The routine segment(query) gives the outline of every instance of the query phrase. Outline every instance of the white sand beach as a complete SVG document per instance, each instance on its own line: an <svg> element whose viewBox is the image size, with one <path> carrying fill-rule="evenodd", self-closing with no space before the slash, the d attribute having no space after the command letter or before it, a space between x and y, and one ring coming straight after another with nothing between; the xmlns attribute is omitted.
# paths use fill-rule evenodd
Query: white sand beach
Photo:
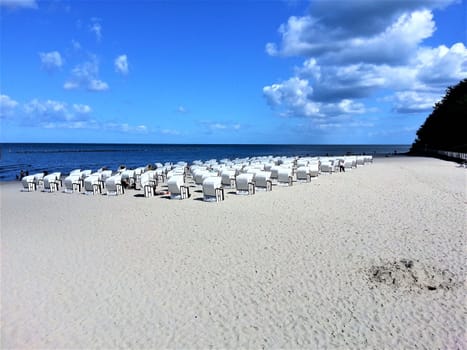
<svg viewBox="0 0 467 350"><path fill-rule="evenodd" d="M141 192L130 190L121 196L114 196L35 192L22 192L20 182L1 183L1 348L75 348L148 348L299 349L467 349L466 316L467 170L451 162L426 158L395 157L377 159L372 163L344 173L323 174L308 183L297 183L290 187L274 186L273 191L241 196L226 192L225 202L209 203L197 200L202 194L195 192L193 198L182 200L135 196Z"/></svg>

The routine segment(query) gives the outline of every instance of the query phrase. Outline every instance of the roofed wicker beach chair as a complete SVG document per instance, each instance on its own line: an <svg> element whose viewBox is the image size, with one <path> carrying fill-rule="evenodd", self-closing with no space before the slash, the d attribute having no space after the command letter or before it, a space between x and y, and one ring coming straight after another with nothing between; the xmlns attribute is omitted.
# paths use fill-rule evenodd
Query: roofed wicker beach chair
<svg viewBox="0 0 467 350"><path fill-rule="evenodd" d="M326 159L321 160L320 167L321 174L322 173L328 173L332 174L334 171L334 167L333 160L328 158Z"/></svg>
<svg viewBox="0 0 467 350"><path fill-rule="evenodd" d="M112 176L106 180L106 183L107 195L117 195L124 194L124 188L122 184L122 178L121 174L117 174Z"/></svg>
<svg viewBox="0 0 467 350"><path fill-rule="evenodd" d="M144 172L141 176L140 180L143 191L145 197L154 196L156 193L156 188L158 183L156 175L156 171L151 170L150 171Z"/></svg>
<svg viewBox="0 0 467 350"><path fill-rule="evenodd" d="M87 195L93 194L102 193L102 188L100 179L101 177L102 176L98 173L93 173L85 178L84 181L84 188L85 194L89 194Z"/></svg>
<svg viewBox="0 0 467 350"><path fill-rule="evenodd" d="M237 174L236 170L232 169L225 169L221 171L222 185L225 188L235 188L236 186L236 174Z"/></svg>
<svg viewBox="0 0 467 350"><path fill-rule="evenodd" d="M311 161L308 166L310 172L310 176L313 177L317 177L319 174L320 169L320 165L319 161Z"/></svg>
<svg viewBox="0 0 467 350"><path fill-rule="evenodd" d="M216 176L217 176L217 173L214 173L208 170L198 169L196 169L193 173L193 179L196 185L202 185L204 180L209 177Z"/></svg>
<svg viewBox="0 0 467 350"><path fill-rule="evenodd" d="M365 157L363 156L356 156L356 165L359 166L363 166L365 163Z"/></svg>
<svg viewBox="0 0 467 350"><path fill-rule="evenodd" d="M254 178L255 174L251 173L243 173L236 176L236 192L237 194L246 195L250 195L255 194L255 187Z"/></svg>
<svg viewBox="0 0 467 350"><path fill-rule="evenodd" d="M219 176L211 176L204 179L202 184L203 192L203 200L210 202L218 202L224 200L224 190L222 187L222 178Z"/></svg>
<svg viewBox="0 0 467 350"><path fill-rule="evenodd" d="M31 192L31 191L35 191L37 188L36 184L34 180L34 175L27 175L29 176L24 176L21 181L22 181L23 189L22 191Z"/></svg>
<svg viewBox="0 0 467 350"><path fill-rule="evenodd" d="M185 185L185 176L182 174L178 174L180 175L175 175L170 177L167 181L168 190L170 194L170 198L173 199L185 199L190 197L189 186Z"/></svg>
<svg viewBox="0 0 467 350"><path fill-rule="evenodd" d="M350 157L346 156L345 158L344 156L344 164L343 164L345 169L352 169L352 167L356 166L356 159L353 158L355 157Z"/></svg>
<svg viewBox="0 0 467 350"><path fill-rule="evenodd" d="M297 181L300 182L310 182L311 180L310 168L307 166L301 166L297 168L296 173Z"/></svg>
<svg viewBox="0 0 467 350"><path fill-rule="evenodd" d="M43 179L45 175L44 173L37 173L33 175L34 177L34 181L36 184L36 189L41 187L43 188L44 183L44 179Z"/></svg>
<svg viewBox="0 0 467 350"><path fill-rule="evenodd" d="M292 186L293 182L293 172L292 168L288 167L280 167L278 171L278 176L277 181L279 185L286 186Z"/></svg>
<svg viewBox="0 0 467 350"><path fill-rule="evenodd" d="M112 171L110 170L101 170L97 173L101 176L99 176L99 180L101 187L101 189L105 188L105 183L106 179L112 176Z"/></svg>
<svg viewBox="0 0 467 350"><path fill-rule="evenodd" d="M262 171L256 173L254 179L255 185L255 189L268 191L272 191L272 187L271 172L269 171Z"/></svg>
<svg viewBox="0 0 467 350"><path fill-rule="evenodd" d="M64 178L64 184L65 188L64 192L67 193L71 193L76 192L74 191L80 192L81 188L81 181L80 183L81 176L80 172L75 172Z"/></svg>
<svg viewBox="0 0 467 350"><path fill-rule="evenodd" d="M122 171L120 175L121 175L121 182L125 182L127 183L129 187L131 187L135 186L136 180L136 170L132 169L125 169L127 170Z"/></svg>
<svg viewBox="0 0 467 350"><path fill-rule="evenodd" d="M61 173L59 172L55 172L48 175L44 176L44 191L49 192L51 192L58 191L60 184Z"/></svg>

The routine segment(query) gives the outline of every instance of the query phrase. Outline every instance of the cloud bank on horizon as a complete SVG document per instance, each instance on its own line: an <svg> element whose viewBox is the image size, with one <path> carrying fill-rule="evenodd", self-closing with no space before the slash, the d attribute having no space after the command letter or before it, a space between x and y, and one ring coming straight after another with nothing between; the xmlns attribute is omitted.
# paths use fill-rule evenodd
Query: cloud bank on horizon
<svg viewBox="0 0 467 350"><path fill-rule="evenodd" d="M129 5L75 3L68 1L45 2L29 0L0 0L3 36L1 55L3 68L0 98L1 142L96 142L203 143L411 143L419 126L448 87L467 77L467 50L464 44L467 32L461 16L453 8L465 8L465 3L455 0L421 0L376 2L372 0L316 0L295 7L286 2L258 3L181 3L168 4L150 1ZM30 30L15 25L19 20L28 21ZM23 37L30 45L17 40ZM216 24L212 18L222 18Z"/></svg>

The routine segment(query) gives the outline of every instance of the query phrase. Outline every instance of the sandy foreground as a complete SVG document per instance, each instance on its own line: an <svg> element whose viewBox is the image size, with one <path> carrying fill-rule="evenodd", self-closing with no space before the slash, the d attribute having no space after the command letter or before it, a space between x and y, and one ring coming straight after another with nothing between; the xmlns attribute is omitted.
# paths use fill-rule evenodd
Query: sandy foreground
<svg viewBox="0 0 467 350"><path fill-rule="evenodd" d="M321 175L310 183L298 184L288 188L275 186L272 192L240 196L227 192L225 202L208 203L198 200L200 193L187 200L169 200L161 197L145 198L130 190L118 197L58 193L22 192L20 182L1 183L1 348L203 348L412 349L467 349L466 316L467 170L451 162L424 158L395 157L375 160L373 164L333 175Z"/></svg>

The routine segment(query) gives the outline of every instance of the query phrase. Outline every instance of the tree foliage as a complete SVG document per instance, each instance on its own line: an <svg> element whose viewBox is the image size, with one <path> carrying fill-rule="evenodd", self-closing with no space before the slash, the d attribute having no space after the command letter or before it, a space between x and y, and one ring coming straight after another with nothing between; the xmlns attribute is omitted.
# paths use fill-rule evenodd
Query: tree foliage
<svg viewBox="0 0 467 350"><path fill-rule="evenodd" d="M411 148L411 153L425 153L431 150L440 150L467 153L467 79L463 79L456 86L447 88L445 95L442 100L435 105L432 112L418 130L416 134L417 136Z"/></svg>

